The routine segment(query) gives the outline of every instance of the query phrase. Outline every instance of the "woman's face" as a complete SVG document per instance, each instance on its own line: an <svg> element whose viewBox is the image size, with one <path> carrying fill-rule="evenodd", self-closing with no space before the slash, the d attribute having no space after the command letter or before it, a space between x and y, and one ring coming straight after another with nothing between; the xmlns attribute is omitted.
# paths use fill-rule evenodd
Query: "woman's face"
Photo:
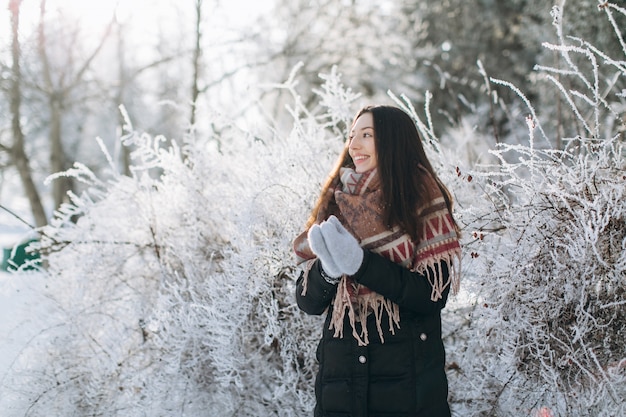
<svg viewBox="0 0 626 417"><path fill-rule="evenodd" d="M357 173L361 173L369 171L377 166L377 154L375 146L375 135L373 117L372 113L366 112L357 118L352 128L349 138L349 154L353 161Z"/></svg>

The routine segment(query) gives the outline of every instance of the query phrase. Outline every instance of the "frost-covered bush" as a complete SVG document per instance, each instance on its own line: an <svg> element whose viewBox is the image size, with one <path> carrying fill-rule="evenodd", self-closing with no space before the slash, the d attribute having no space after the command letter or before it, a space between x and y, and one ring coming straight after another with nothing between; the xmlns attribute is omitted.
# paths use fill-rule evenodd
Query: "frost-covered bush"
<svg viewBox="0 0 626 417"><path fill-rule="evenodd" d="M546 403L561 415L622 415L626 383L626 201L624 182L624 149L617 140L608 139L596 146L590 143L579 145L580 154L574 155L516 147L503 147L502 154L513 152L521 158L517 163L502 162L501 177L475 175L487 185L486 192L493 203L491 216L484 215L485 227L476 227L472 235L476 241L469 245L473 280L469 282L479 301L473 316L474 342L484 354L470 359L470 366L497 378L496 387L502 392L490 400L511 395L505 407L494 407L503 410L517 403L520 412ZM493 390L481 385L482 394ZM497 231L489 233L493 224L498 226Z"/></svg>
<svg viewBox="0 0 626 417"><path fill-rule="evenodd" d="M318 92L321 103L316 115L302 106L295 91L295 76L281 86L294 96L294 105L288 109L294 120L293 130L285 137L269 128L261 132L245 132L221 115L209 115L220 137L186 137L181 144L133 131L129 124L123 143L133 146L133 177L118 175L110 157L111 175L107 180L98 179L80 163L66 173L88 185L88 190L61 208L52 224L44 230L41 245L47 263L48 295L55 303L55 322L27 347L2 383L2 408L11 411L5 416L94 415L157 416L187 415L252 416L266 415L297 416L308 414L313 407L314 345L319 335L319 321L298 311L294 301L296 275L290 241L299 233L325 174L343 145L343 137L356 95L342 87L339 74L333 69Z"/></svg>
<svg viewBox="0 0 626 417"><path fill-rule="evenodd" d="M271 125L245 132L225 115L204 114L216 134L199 137L191 135L179 142L136 132L129 125L122 141L134 149L131 178L118 174L113 160L108 178L101 179L79 164L67 173L89 188L60 209L53 223L42 231L41 250L45 253L50 326L30 341L0 381L0 408L5 416L183 416L309 416L313 407L314 351L323 319L304 315L296 308L294 297L295 268L290 243L303 225L326 173L339 152L358 97L344 88L336 69L324 76L315 110L303 106L296 89L296 73L281 87L291 93L293 129L286 135ZM407 100L390 95L416 119L428 153L443 181L453 190L464 240L463 291L442 313L454 416L617 416L626 414L622 400L626 395L626 233L624 127L625 92L620 89L626 75L623 57L610 57L582 40L566 38L559 32L560 44L545 46L562 55L566 68L537 68L561 95L575 124L558 131L569 134L557 141L543 130L541 116L515 87L494 78L491 82L517 91L530 114L522 128L528 140L522 144L511 136L498 138L501 145L489 151L486 140L490 132L475 132L473 121L461 125L437 139L427 102L424 121ZM602 1L601 7L622 46L623 36L611 12L626 17L624 9ZM615 74L608 83L601 75L610 70ZM555 22L559 29L560 9L555 9Z"/></svg>
<svg viewBox="0 0 626 417"><path fill-rule="evenodd" d="M463 355L454 358L460 362L458 371L452 379L453 395L464 415L494 416L533 415L544 407L554 416L620 416L626 414L626 265L626 163L624 111L626 107L626 96L621 88L626 81L626 48L621 27L615 24L614 12L624 19L626 10L610 3L601 2L600 9L607 13L608 24L623 47L622 57L610 57L582 40L565 37L560 29L563 17L558 6L552 10L560 44L544 46L559 53L566 68L538 67L539 71L568 105L566 109L576 123L563 128L560 132L574 132L574 136L563 138L563 149L556 149L549 146L560 142L546 136L540 115L520 93L529 110L527 121L529 141L524 145L501 145L490 152L499 162L459 171L460 177L473 180L465 186L469 193L460 193L461 207L459 214L466 238L465 283L476 301L463 336L467 347ZM600 77L602 72L614 74L610 80ZM465 201L472 193L474 189L475 203Z"/></svg>

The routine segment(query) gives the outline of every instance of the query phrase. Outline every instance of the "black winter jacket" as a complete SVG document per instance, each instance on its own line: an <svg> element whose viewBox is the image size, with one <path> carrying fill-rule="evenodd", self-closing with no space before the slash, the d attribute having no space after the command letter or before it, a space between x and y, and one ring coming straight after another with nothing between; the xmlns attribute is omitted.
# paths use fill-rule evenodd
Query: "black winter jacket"
<svg viewBox="0 0 626 417"><path fill-rule="evenodd" d="M448 294L447 289L444 298L436 302L431 302L431 287L426 278L371 252L365 251L363 263L353 279L398 304L400 308L400 327L391 335L386 315L382 320L384 343L380 341L373 314L368 319L369 345L359 347L347 318L344 322L344 338L335 338L329 327L332 306L331 302L336 291L336 285L328 284L319 273L319 259L309 272L306 296L302 296L304 271L297 281L296 299L299 307L308 314L320 315L328 308L322 338L316 351L319 369L315 385L316 400L315 417L450 417L450 412L447 400L448 384L444 368L445 354L441 336L441 309L445 306ZM444 277L448 272L447 266L442 262Z"/></svg>

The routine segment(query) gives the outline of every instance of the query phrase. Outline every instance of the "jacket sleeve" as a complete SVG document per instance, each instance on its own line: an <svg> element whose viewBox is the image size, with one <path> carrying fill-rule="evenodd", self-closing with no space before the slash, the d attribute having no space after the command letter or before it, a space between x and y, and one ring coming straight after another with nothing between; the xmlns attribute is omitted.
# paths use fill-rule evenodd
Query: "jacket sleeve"
<svg viewBox="0 0 626 417"><path fill-rule="evenodd" d="M432 287L425 275L413 272L402 266L369 251L365 251L363 263L357 273L353 275L353 279L394 302L402 308L410 310L416 314L425 315L430 315L444 308L449 294L449 285L444 292L443 297L435 302L431 300ZM449 271L446 262L441 262L442 273L444 278L448 278Z"/></svg>
<svg viewBox="0 0 626 417"><path fill-rule="evenodd" d="M307 314L316 315L321 315L329 305L337 290L337 285L330 284L321 276L319 261L317 259L311 268L302 272L296 282L296 298L299 308Z"/></svg>

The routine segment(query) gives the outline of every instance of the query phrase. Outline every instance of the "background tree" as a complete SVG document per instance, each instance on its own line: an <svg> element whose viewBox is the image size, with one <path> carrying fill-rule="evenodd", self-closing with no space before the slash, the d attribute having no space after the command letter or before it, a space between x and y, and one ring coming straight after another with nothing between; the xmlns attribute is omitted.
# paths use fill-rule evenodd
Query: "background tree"
<svg viewBox="0 0 626 417"><path fill-rule="evenodd" d="M26 152L25 136L22 127L21 111L22 93L21 52L19 33L20 12L21 0L10 0L9 9L11 16L11 68L8 94L10 106L12 144L6 145L0 142L0 150L7 153L12 164L17 168L26 197L30 203L31 211L35 224L39 227L47 225L47 217L36 185L32 176L30 160Z"/></svg>
<svg viewBox="0 0 626 417"><path fill-rule="evenodd" d="M410 23L391 1L381 5L367 2L348 4L341 0L293 1L278 0L271 14L262 17L256 41L260 56L268 57L258 76L261 80L279 82L288 78L292 70L300 63L298 92L307 107L313 104L317 99L313 91L321 86L320 73L329 73L333 67L338 68L347 87L360 92L364 101L389 100L385 93L389 89L411 95L423 94L423 88L426 84L421 74L410 70L410 64L418 57L430 57L433 52L427 45L413 48L412 40L417 41L424 38L424 26ZM280 120L286 100L291 100L290 94L285 91L270 89L262 93L261 103L273 119Z"/></svg>
<svg viewBox="0 0 626 417"><path fill-rule="evenodd" d="M199 94L199 89L198 85L200 74L200 65L202 30L202 10L203 0L196 0L195 10L196 14L195 27L195 41L192 56L192 66L191 95L190 126L194 126L196 119L196 110L195 103L197 102Z"/></svg>
<svg viewBox="0 0 626 417"><path fill-rule="evenodd" d="M44 96L47 104L49 131L50 163L50 172L55 173L64 171L72 164L65 150L63 129L64 121L68 107L85 99L84 95L86 88L85 75L109 36L113 23L113 18L107 26L96 46L91 51L87 52L86 58L75 55L77 45L73 42L79 34L71 30L77 30L68 25L58 26L54 30L69 28L70 32L63 36L59 33L55 34L57 39L68 43L52 45L48 41L48 18L46 12L46 0L40 0L40 19L38 29L38 49L41 66L41 83L38 87ZM67 192L73 190L70 178L60 176L53 182L52 187L53 208L58 208L65 199ZM64 54L54 54L55 58L66 57L61 63L50 60L51 51L57 48L62 48Z"/></svg>

